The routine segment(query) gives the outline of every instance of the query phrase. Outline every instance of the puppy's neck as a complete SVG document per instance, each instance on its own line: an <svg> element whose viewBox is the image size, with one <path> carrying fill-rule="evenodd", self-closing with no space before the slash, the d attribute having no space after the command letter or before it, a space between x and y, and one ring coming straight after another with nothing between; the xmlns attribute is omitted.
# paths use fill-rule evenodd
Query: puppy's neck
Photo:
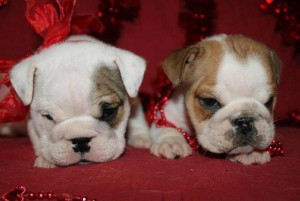
<svg viewBox="0 0 300 201"><path fill-rule="evenodd" d="M165 113L167 120L174 124L177 128L180 128L189 133L192 134L191 132L193 131L192 127L191 122L187 113L185 102L185 93L187 89L185 85L178 85L180 86L176 87L172 94L169 98L169 101L165 108Z"/></svg>

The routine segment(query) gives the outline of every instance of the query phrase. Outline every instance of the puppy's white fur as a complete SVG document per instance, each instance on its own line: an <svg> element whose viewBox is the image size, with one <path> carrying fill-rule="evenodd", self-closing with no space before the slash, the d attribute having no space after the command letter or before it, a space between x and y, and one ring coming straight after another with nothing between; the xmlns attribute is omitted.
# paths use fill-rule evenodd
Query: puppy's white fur
<svg viewBox="0 0 300 201"><path fill-rule="evenodd" d="M116 159L123 153L125 145L125 133L130 112L129 98L136 96L141 83L145 69L145 61L140 57L128 51L113 47L88 36L73 36L63 42L51 46L22 61L13 68L10 74L12 84L25 105L30 105L30 118L28 122L28 129L30 138L33 144L36 156L35 166L46 168L76 164L82 161L95 162L103 162ZM109 94L101 94L97 85L97 79L101 79L101 73L102 69L120 74L121 80L112 80L116 77L103 77L116 85L120 90L115 92L112 87ZM112 127L108 122L99 120L104 112L100 106L104 103L118 104L118 123ZM88 152L75 152L72 139L89 138L90 142L86 146L90 147ZM126 89L126 93L122 93L122 86ZM100 73L100 77L94 77L96 73ZM135 124L130 126L134 128Z"/></svg>

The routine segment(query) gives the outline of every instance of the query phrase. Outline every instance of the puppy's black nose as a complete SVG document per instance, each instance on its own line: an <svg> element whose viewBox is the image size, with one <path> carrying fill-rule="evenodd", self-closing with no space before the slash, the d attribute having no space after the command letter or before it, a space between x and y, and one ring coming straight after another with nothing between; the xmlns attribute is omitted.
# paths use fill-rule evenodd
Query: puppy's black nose
<svg viewBox="0 0 300 201"><path fill-rule="evenodd" d="M242 134L250 134L254 133L256 129L255 130L254 123L255 119L252 117L239 117L237 118L232 120L231 123L236 127L237 133Z"/></svg>
<svg viewBox="0 0 300 201"><path fill-rule="evenodd" d="M89 152L90 148L89 143L91 140L91 138L75 138L71 140L71 141L74 146L73 147L74 152L78 152L82 153Z"/></svg>

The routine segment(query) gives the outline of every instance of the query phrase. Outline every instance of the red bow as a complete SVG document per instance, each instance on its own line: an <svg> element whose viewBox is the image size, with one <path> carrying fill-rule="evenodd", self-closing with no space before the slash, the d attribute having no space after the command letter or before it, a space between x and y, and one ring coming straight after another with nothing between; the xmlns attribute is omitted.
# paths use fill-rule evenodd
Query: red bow
<svg viewBox="0 0 300 201"><path fill-rule="evenodd" d="M70 25L73 13L76 0L55 0L57 1L49 0L28 0L27 3L27 9L25 13L26 18L33 28L37 34L39 34L44 40L43 47L47 47L57 42L62 40L68 36L70 32Z"/></svg>
<svg viewBox="0 0 300 201"><path fill-rule="evenodd" d="M27 7L25 15L27 19L33 28L44 40L42 47L47 47L66 38L70 34L71 21L76 0L27 0ZM25 107L22 102L18 97L11 84L9 78L8 73L13 66L17 62L9 60L0 60L0 123L3 123L21 120L25 118L28 112L28 107Z"/></svg>

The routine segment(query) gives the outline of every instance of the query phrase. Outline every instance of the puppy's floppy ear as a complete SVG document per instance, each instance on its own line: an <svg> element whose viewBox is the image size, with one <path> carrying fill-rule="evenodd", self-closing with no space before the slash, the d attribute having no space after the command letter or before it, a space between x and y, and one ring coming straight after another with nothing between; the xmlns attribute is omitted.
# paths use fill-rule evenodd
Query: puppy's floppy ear
<svg viewBox="0 0 300 201"><path fill-rule="evenodd" d="M10 73L10 76L11 82L16 92L22 101L24 105L28 105L31 103L33 96L33 89L34 75L36 68L33 64L32 62L32 58L27 58L22 61L14 66Z"/></svg>
<svg viewBox="0 0 300 201"><path fill-rule="evenodd" d="M117 57L115 61L114 61L118 67L120 72L123 83L127 92L130 97L134 97L137 96L138 91L143 79L144 74L146 67L146 65L145 60L138 56L128 51L118 49L117 52Z"/></svg>
<svg viewBox="0 0 300 201"><path fill-rule="evenodd" d="M183 80L183 75L185 70L196 57L200 52L200 47L198 46L193 46L195 45L180 49L174 52L168 57L163 61L162 66L166 74L173 84L177 85L181 83Z"/></svg>
<svg viewBox="0 0 300 201"><path fill-rule="evenodd" d="M281 61L274 51L270 50L269 52L270 64L272 68L273 74L274 77L277 85L279 85L281 76Z"/></svg>

